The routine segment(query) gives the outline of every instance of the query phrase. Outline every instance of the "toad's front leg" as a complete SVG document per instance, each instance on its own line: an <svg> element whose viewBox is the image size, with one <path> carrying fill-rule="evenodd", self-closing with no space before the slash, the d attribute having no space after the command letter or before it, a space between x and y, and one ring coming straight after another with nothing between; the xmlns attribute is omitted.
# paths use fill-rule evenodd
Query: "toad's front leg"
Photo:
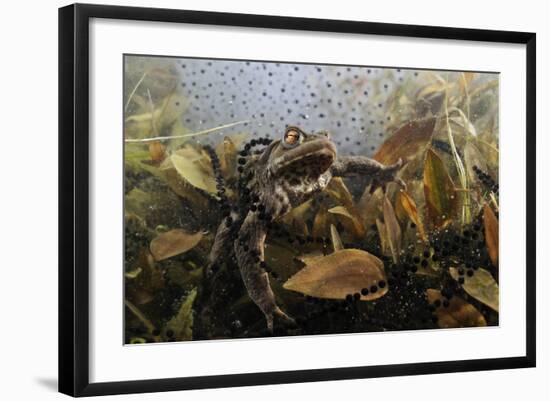
<svg viewBox="0 0 550 401"><path fill-rule="evenodd" d="M234 243L235 252L240 271L246 288L250 297L262 311L266 318L268 331L272 331L274 316L278 316L288 322L294 323L294 320L287 315L277 306L274 294L271 288L268 275L262 266L264 262L264 248L266 232L265 222L259 219L257 213L250 212L246 217L240 229L238 237Z"/></svg>
<svg viewBox="0 0 550 401"><path fill-rule="evenodd" d="M399 159L396 163L389 165L385 165L367 157L361 156L345 156L338 159L331 167L329 171L332 176L338 177L355 176L359 175L372 177L371 192L378 187L385 189L386 184L389 182L395 182L404 187L405 185L403 181L395 176L403 165L402 159Z"/></svg>

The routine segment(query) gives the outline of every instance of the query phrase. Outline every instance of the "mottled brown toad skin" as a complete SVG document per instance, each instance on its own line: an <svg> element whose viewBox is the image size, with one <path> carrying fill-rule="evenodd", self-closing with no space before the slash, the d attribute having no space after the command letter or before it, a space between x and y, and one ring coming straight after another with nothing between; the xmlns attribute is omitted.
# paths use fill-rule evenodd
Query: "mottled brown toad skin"
<svg viewBox="0 0 550 401"><path fill-rule="evenodd" d="M250 156L241 173L241 186L239 195L243 203L239 209L233 209L230 215L223 220L219 226L209 258L206 276L211 276L213 266L229 259L235 255L243 281L250 297L265 315L268 330L272 330L274 317L277 316L289 322L294 321L277 306L270 284L268 274L262 267L264 256L264 245L269 225L295 207L310 199L324 190L333 177L360 175L370 176L375 184L384 186L387 182L395 180L395 174L403 164L401 160L394 165L386 166L365 156L347 156L338 158L336 148L326 133L308 134L296 127L292 127L302 134L302 142L293 148L286 148L281 140L272 142L260 155Z"/></svg>

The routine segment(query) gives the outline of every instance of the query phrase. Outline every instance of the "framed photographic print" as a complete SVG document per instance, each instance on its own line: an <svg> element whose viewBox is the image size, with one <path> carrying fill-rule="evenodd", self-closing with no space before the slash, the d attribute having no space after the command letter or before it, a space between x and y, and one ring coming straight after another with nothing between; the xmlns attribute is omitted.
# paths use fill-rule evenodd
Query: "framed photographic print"
<svg viewBox="0 0 550 401"><path fill-rule="evenodd" d="M83 396L528 367L535 366L535 33L527 33L239 14L77 4L59 9L60 156L59 287L59 390L65 394Z"/></svg>

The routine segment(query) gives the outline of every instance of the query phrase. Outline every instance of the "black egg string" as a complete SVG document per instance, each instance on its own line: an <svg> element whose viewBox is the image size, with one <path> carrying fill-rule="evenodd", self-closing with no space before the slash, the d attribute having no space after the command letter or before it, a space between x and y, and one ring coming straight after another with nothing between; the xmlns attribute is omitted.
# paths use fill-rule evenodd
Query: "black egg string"
<svg viewBox="0 0 550 401"><path fill-rule="evenodd" d="M261 201L260 195L256 192L251 184L254 177L254 170L251 168L247 168L248 164L247 157L250 157L255 146L269 146L273 141L268 137L253 139L244 145L243 149L239 152L238 165L239 179L238 183L239 197L239 207L244 216L249 212L257 213L259 220L263 221L268 229L272 228L273 224L273 217L271 213ZM261 154L266 150L264 148L254 151L254 154Z"/></svg>
<svg viewBox="0 0 550 401"><path fill-rule="evenodd" d="M436 310L441 307L446 308L450 307L450 302L454 295L458 292L464 295L464 291L462 287L468 279L474 276L480 265L491 266L482 236L482 226L479 219L464 229L460 235L452 232L444 233L439 238L434 246L434 251L432 258L439 253L438 260L441 260L440 267L446 270L445 278L441 286L441 293L442 299L438 299L428 307L432 315L432 322L437 324ZM453 266L457 266L458 277L456 281L452 279L447 269ZM429 251L424 251L422 255L425 258L421 260L417 255L413 259L414 263L426 264L426 256L429 256Z"/></svg>
<svg viewBox="0 0 550 401"><path fill-rule="evenodd" d="M238 165L237 169L240 174L244 173L244 167L247 163L247 159L252 153L254 147L259 146L267 146L272 143L272 139L265 137L261 137L256 139L252 139L244 145L242 150L239 153L239 157L237 161ZM265 149L259 149L253 152L260 155Z"/></svg>
<svg viewBox="0 0 550 401"><path fill-rule="evenodd" d="M219 159L216 153L212 147L208 145L204 145L203 148L207 153L210 157L216 183L217 194L220 199L222 203L226 202L227 198L225 194L226 188L225 181L222 174L221 169L221 164Z"/></svg>
<svg viewBox="0 0 550 401"><path fill-rule="evenodd" d="M473 169L476 174L478 178L485 186L485 187L496 195L498 195L499 191L499 185L495 182L491 176L482 170L477 166L473 166Z"/></svg>
<svg viewBox="0 0 550 401"><path fill-rule="evenodd" d="M226 184L221 171L221 166L220 161L216 153L212 147L208 145L203 147L210 157L213 169L216 182L217 195L219 199L218 203L220 204L221 213L227 227L231 227L234 221L231 215L232 208L229 200L226 194Z"/></svg>

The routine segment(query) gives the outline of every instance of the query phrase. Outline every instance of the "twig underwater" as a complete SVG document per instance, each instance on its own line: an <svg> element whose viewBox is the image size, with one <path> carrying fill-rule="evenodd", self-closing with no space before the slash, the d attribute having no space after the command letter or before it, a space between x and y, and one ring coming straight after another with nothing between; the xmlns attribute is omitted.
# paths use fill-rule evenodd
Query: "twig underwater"
<svg viewBox="0 0 550 401"><path fill-rule="evenodd" d="M237 125L244 124L249 122L249 120L242 120L236 122L230 123L200 131L186 134L171 136L160 136L148 138L136 139L125 139L125 143L145 143L149 142L160 141L190 137L205 135L213 132L232 127Z"/></svg>

